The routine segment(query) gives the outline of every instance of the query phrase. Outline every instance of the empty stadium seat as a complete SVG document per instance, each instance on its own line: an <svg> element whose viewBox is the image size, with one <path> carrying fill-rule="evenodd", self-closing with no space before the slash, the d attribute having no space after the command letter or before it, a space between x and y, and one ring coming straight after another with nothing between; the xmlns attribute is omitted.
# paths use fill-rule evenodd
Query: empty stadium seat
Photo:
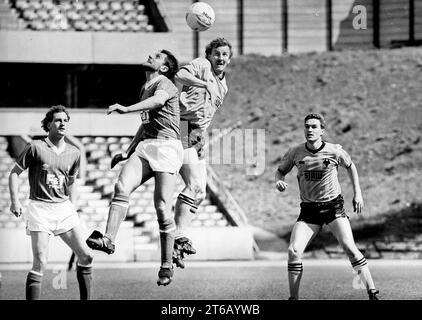
<svg viewBox="0 0 422 320"><path fill-rule="evenodd" d="M13 27L25 28L27 25L29 29L38 30L57 30L64 31L68 30L87 31L108 31L131 32L150 32L154 31L153 25L149 24L149 18L145 13L145 6L137 1L108 1L102 0L98 1L46 0L17 0L12 6L11 10L17 10L16 17L11 19L11 21L2 21L2 27L7 28L9 24Z"/></svg>
<svg viewBox="0 0 422 320"><path fill-rule="evenodd" d="M88 10L93 11L97 9L97 7L96 2L92 1L87 1L85 4L85 8Z"/></svg>
<svg viewBox="0 0 422 320"><path fill-rule="evenodd" d="M122 5L120 1L113 1L110 3L110 7L113 11L117 11L122 9Z"/></svg>
<svg viewBox="0 0 422 320"><path fill-rule="evenodd" d="M30 7L29 3L25 0L17 0L16 3L15 2L17 8L24 10L29 8Z"/></svg>
<svg viewBox="0 0 422 320"><path fill-rule="evenodd" d="M71 9L73 6L73 1L69 0L61 0L59 3L59 5L62 9L66 11Z"/></svg>
<svg viewBox="0 0 422 320"><path fill-rule="evenodd" d="M109 9L109 2L107 1L98 1L98 6L100 10L104 11Z"/></svg>
<svg viewBox="0 0 422 320"><path fill-rule="evenodd" d="M79 11L82 10L86 9L85 8L85 3L82 1L74 1L73 5L73 9L74 8Z"/></svg>
<svg viewBox="0 0 422 320"><path fill-rule="evenodd" d="M123 0L122 6L123 10L127 11L131 11L135 9L135 4L138 2L124 1Z"/></svg>
<svg viewBox="0 0 422 320"><path fill-rule="evenodd" d="M42 3L40 1L34 0L29 0L28 3L29 3L29 7L34 9L37 10L41 8L42 8Z"/></svg>

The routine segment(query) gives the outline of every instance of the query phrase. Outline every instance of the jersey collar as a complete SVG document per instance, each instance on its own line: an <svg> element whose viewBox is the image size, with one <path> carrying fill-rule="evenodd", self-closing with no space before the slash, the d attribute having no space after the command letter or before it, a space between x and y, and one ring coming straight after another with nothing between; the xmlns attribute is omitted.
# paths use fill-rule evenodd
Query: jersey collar
<svg viewBox="0 0 422 320"><path fill-rule="evenodd" d="M57 155L59 155L63 152L64 152L66 145L65 143L60 147L59 148L54 145L48 137L45 140L46 142Z"/></svg>
<svg viewBox="0 0 422 320"><path fill-rule="evenodd" d="M148 88L149 87L156 82L166 76L163 76L165 75L160 74L158 75L152 79L145 83L145 88Z"/></svg>
<svg viewBox="0 0 422 320"><path fill-rule="evenodd" d="M310 152L314 154L322 150L325 146L325 142L323 140L321 146L317 149L313 150L313 149L308 148L306 141L305 143L305 148Z"/></svg>

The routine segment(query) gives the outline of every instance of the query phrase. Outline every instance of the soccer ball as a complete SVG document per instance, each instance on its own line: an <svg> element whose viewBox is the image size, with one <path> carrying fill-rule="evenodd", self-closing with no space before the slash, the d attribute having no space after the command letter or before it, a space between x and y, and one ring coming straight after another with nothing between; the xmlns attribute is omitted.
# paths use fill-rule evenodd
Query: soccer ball
<svg viewBox="0 0 422 320"><path fill-rule="evenodd" d="M215 15L214 11L212 7L206 3L202 2L196 2L191 5L188 10L186 14L186 23L192 30L197 31L204 31L210 28L214 24L215 20Z"/></svg>

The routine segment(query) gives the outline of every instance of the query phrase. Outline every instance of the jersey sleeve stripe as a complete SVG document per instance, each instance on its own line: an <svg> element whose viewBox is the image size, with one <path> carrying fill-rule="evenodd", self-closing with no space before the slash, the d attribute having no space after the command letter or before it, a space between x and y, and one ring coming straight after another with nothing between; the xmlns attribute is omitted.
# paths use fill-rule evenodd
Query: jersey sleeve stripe
<svg viewBox="0 0 422 320"><path fill-rule="evenodd" d="M16 161L15 164L17 167L23 171L26 170L20 166Z"/></svg>

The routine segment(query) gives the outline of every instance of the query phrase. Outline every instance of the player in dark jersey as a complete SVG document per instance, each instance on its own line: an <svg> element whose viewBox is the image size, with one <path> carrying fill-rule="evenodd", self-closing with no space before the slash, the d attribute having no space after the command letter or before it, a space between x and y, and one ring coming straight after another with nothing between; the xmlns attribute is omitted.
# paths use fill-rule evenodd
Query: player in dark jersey
<svg viewBox="0 0 422 320"><path fill-rule="evenodd" d="M323 116L319 114L308 114L304 120L304 130L306 142L288 150L282 159L275 176L276 188L283 193L287 187L285 177L295 165L298 171L297 177L299 186L301 200L299 217L292 230L288 252L288 275L290 294L290 299L298 299L300 282L303 270L302 261L302 256L307 246L326 223L348 256L353 268L359 275L367 290L370 300L378 300L377 296L378 292L375 287L366 259L356 247L348 217L343 206L344 202L337 176L338 166L346 168L352 183L354 192L353 203L354 210L357 214L361 214L363 207L363 200L360 187L357 170L349 155L340 145L328 143L322 140L325 127L325 122Z"/></svg>
<svg viewBox="0 0 422 320"><path fill-rule="evenodd" d="M92 235L87 239L87 243L91 248L111 254L115 251L114 241L121 223L125 218L129 204L129 196L133 191L152 177L155 177L154 203L159 225L161 249L161 266L158 276L157 285L167 285L171 282L173 274L172 255L174 242L175 222L171 211L172 205L172 198L176 184L177 173L182 165L183 157L183 149L180 139L180 115L178 99L178 90L172 81L178 68L178 61L168 50L162 50L149 56L148 61L143 64L147 80L141 90L140 102L127 107L117 104L109 107L108 114L113 112L122 113L141 111L142 123L135 137L133 144L136 148L122 169L115 187L115 191L111 204L104 236L98 231L94 231Z"/></svg>
<svg viewBox="0 0 422 320"><path fill-rule="evenodd" d="M26 221L27 234L31 236L33 256L33 266L27 277L26 284L26 300L40 299L42 279L47 262L49 239L51 235L59 235L78 257L77 266L77 278L79 285L81 299L90 299L92 288L92 266L93 256L83 240L79 217L72 202L75 196L74 183L79 171L80 157L80 150L64 141L70 118L64 106L53 106L49 110L42 121L42 128L49 134L44 140L35 140L29 143L18 158L9 176L9 185L11 201L10 211L17 217L23 215ZM24 212L18 196L19 176L25 169L29 170L28 175L30 187L30 203Z"/></svg>

